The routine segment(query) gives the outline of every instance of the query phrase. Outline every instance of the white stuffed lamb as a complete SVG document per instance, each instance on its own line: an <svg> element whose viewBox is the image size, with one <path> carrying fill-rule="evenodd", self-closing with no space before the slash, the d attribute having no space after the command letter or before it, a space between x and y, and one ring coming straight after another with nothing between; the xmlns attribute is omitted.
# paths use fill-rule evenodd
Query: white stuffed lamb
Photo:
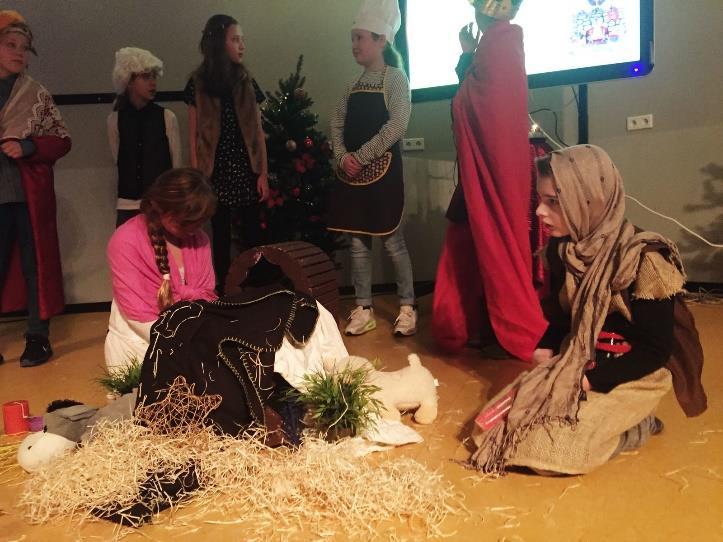
<svg viewBox="0 0 723 542"><path fill-rule="evenodd" d="M414 416L415 421L421 424L428 424L433 422L437 416L438 400L436 388L438 384L431 372L423 366L417 354L410 354L407 358L410 365L396 371L388 372L375 370L372 364L367 359L357 356L351 356L331 364L325 363L325 371L330 372L340 371L345 367L365 367L369 369L369 376L368 383L381 388L372 395L382 403L381 419L398 421L402 418L399 412L416 409Z"/></svg>

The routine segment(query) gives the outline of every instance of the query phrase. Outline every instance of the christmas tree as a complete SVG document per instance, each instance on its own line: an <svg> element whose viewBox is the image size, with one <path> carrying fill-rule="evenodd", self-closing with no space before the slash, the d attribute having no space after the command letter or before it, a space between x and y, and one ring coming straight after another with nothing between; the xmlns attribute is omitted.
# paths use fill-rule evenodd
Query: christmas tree
<svg viewBox="0 0 723 542"><path fill-rule="evenodd" d="M329 143L323 134L315 129L319 119L310 109L314 102L303 88L306 80L301 74L303 54L297 62L296 71L287 78L279 81L279 90L273 93L267 92L267 101L262 109L264 130L266 134L271 195L260 215L261 227L267 232L268 243L296 240L305 241L316 245L330 255L340 246L338 235L326 229L325 215L329 189L335 177L331 162L332 153Z"/></svg>

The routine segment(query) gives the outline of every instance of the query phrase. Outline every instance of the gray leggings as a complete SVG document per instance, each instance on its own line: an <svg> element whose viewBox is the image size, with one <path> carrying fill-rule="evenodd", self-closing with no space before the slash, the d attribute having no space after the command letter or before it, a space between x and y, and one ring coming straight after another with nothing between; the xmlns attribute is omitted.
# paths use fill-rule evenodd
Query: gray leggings
<svg viewBox="0 0 723 542"><path fill-rule="evenodd" d="M360 306L368 306L372 304L372 236L359 234L349 234L351 261L351 269L352 279L355 290L356 304ZM401 225L392 234L385 236L380 236L386 251L393 263L396 275L397 289L400 305L414 305L415 301L412 266L411 261L406 245Z"/></svg>
<svg viewBox="0 0 723 542"><path fill-rule="evenodd" d="M650 415L643 419L640 423L621 434L618 446L611 456L611 458L622 452L638 449L644 445L652 435L659 431L658 424L654 415Z"/></svg>

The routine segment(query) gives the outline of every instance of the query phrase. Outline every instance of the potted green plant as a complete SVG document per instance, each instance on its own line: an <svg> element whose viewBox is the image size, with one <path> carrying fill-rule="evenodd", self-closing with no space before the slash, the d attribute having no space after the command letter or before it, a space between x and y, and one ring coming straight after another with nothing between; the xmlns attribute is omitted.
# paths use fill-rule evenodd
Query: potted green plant
<svg viewBox="0 0 723 542"><path fill-rule="evenodd" d="M131 357L125 365L114 369L106 369L103 376L99 377L96 381L104 387L108 392L109 398L115 398L131 392L138 387L141 377L142 360L140 360L136 357Z"/></svg>
<svg viewBox="0 0 723 542"><path fill-rule="evenodd" d="M346 367L338 371L309 373L304 378L304 385L302 390L291 389L289 393L291 399L303 405L306 410L305 424L329 440L337 440L344 437L359 435L376 424L382 404L372 395L380 389L368 383L370 369L366 367Z"/></svg>

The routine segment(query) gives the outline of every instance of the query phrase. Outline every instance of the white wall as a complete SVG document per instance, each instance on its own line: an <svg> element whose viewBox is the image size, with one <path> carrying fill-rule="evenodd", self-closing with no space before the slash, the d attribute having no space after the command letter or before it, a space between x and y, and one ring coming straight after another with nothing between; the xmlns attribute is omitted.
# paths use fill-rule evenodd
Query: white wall
<svg viewBox="0 0 723 542"><path fill-rule="evenodd" d="M723 243L723 101L723 0L695 0L687 10L674 0L657 0L656 5L656 65L650 76L637 80L601 83L590 86L590 140L608 150L624 175L627 192L664 214L672 216L718 243ZM679 244L691 280L723 283L723 250L709 248L676 226L641 209L634 203L628 202L628 215L639 226L661 232ZM654 115L654 129L630 133L625 130L625 117L649 113ZM710 180L717 193L717 206L707 211L691 211L688 206L704 203L705 180Z"/></svg>
<svg viewBox="0 0 723 542"><path fill-rule="evenodd" d="M359 2L335 0L267 0L251 2L212 0L5 0L2 7L21 10L33 27L41 56L33 61L31 72L54 93L111 91L110 78L114 50L128 44L151 48L166 62L166 74L160 85L160 90L179 90L188 74L200 60L196 45L207 16L221 11L240 19L248 44L247 62L264 89L275 90L278 79L293 71L298 55L305 54L306 87L314 101L321 128L326 131L331 111L346 82L359 71L350 54L349 27ZM723 165L723 68L719 51L723 50L723 5L720 0L699 0L683 14L676 0L656 1L656 67L651 75L641 79L590 84L590 141L607 148L623 172L628 190L659 210L703 230L716 228L720 207L705 212L687 211L685 206L703 201L705 173L700 170L710 164ZM64 106L60 109L73 135L73 151L56 165L59 226L68 303L103 301L111 298L104 249L114 225L114 171L106 141L105 120L109 105ZM417 280L433 280L445 222L443 217L452 189L454 151L450 127L449 100L414 105L408 137L425 137L427 151L406 157L407 235ZM686 249L687 237L677 228L629 205L630 216L638 225L660 231L681 244L691 280L723 282L723 255L702 250L699 242ZM531 92L530 109L547 106L561 112L563 138L575 142L576 111L568 89L556 88ZM625 131L625 116L654 113L655 129L631 134ZM384 258L376 258L375 282L394 282L390 266ZM168 104L177 114L185 137L186 117L184 104ZM551 131L550 115L540 114L539 119ZM710 262L698 257L715 254ZM721 231L710 232L720 242Z"/></svg>

